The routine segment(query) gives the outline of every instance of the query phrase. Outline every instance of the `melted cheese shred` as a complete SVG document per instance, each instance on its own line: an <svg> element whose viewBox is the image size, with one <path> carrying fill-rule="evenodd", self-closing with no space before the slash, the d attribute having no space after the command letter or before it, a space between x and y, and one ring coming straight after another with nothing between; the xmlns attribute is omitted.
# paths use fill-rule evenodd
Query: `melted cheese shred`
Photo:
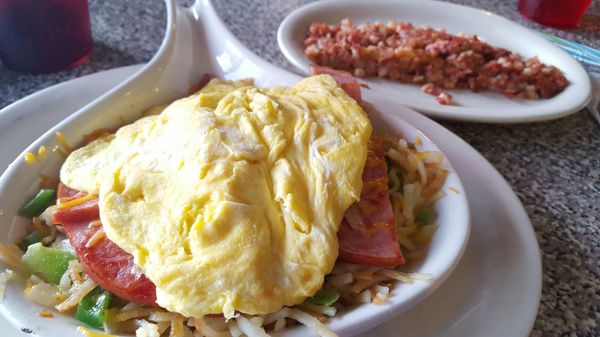
<svg viewBox="0 0 600 337"><path fill-rule="evenodd" d="M221 313L231 319L236 311L250 314L264 314L274 312L284 306L298 304L322 287L324 277L333 267L338 253L337 232L345 210L360 197L371 124L362 108L327 75L309 77L290 88L257 89L248 80L235 82L213 80L198 93L173 103L158 115L148 116L122 128L114 135L99 139L72 153L61 169L61 179L67 186L99 196L100 215L107 237L133 256L135 262L157 287L157 303L168 310L192 317Z"/></svg>

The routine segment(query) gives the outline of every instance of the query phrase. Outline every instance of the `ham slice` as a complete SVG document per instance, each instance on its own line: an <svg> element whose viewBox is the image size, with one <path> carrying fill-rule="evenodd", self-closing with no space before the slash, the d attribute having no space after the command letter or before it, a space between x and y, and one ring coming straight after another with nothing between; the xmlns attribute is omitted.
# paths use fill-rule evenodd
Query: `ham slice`
<svg viewBox="0 0 600 337"><path fill-rule="evenodd" d="M132 256L100 233L102 226L99 219L98 199L94 198L75 206L61 209L56 209L53 214L53 222L61 224L67 236L86 272L93 280L103 288L128 301L148 305L155 305L156 299L156 287L141 271L134 263ZM75 198L84 196L87 194L70 188L60 183L57 190L57 198Z"/></svg>
<svg viewBox="0 0 600 337"><path fill-rule="evenodd" d="M401 252L396 232L395 218L390 200L387 173L387 164L385 160L382 140L373 134L368 145L368 155L363 173L363 188L359 202L355 203L347 210L338 233L339 247L339 260L355 264L393 267L404 264L405 260ZM362 102L360 91L360 85L350 73L321 66L311 65L311 74L330 74L342 88L361 105Z"/></svg>
<svg viewBox="0 0 600 337"><path fill-rule="evenodd" d="M361 86L352 75L348 72L315 65L311 65L310 70L312 75L326 74L331 76L335 79L338 84L347 94L353 98L360 104L362 103Z"/></svg>
<svg viewBox="0 0 600 337"><path fill-rule="evenodd" d="M372 136L368 146L368 155L363 174L363 187L360 200L351 206L346 213L338 233L339 245L339 260L346 262L367 265L394 267L405 263L396 234L395 218L389 196L387 171L382 140L376 136Z"/></svg>

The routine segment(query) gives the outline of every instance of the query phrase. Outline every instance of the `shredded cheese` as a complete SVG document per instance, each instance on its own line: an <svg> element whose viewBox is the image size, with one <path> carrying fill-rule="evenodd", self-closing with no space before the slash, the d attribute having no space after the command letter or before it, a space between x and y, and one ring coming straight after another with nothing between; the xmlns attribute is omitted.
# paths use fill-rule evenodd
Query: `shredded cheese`
<svg viewBox="0 0 600 337"><path fill-rule="evenodd" d="M137 323L139 327L138 328L135 332L136 337L159 337L160 335L159 330L157 325L144 320L139 320L135 322Z"/></svg>
<svg viewBox="0 0 600 337"><path fill-rule="evenodd" d="M104 229L100 228L102 229L97 230L85 245L86 248L88 248L92 247L102 239L106 237L106 233L105 233Z"/></svg>
<svg viewBox="0 0 600 337"><path fill-rule="evenodd" d="M30 152L26 152L24 155L24 159L27 164L34 164L36 160L36 158L34 154Z"/></svg>
<svg viewBox="0 0 600 337"><path fill-rule="evenodd" d="M54 316L55 315L51 312L46 310L43 310L39 312L39 316L41 317L48 318L53 318Z"/></svg>
<svg viewBox="0 0 600 337"><path fill-rule="evenodd" d="M66 154L70 153L72 151L72 147L68 144L64 136L61 132L57 132L56 131L55 136L59 143L62 148Z"/></svg>
<svg viewBox="0 0 600 337"><path fill-rule="evenodd" d="M114 335L113 335L95 332L87 328L82 326L78 326L77 329L80 333L81 333L86 337L118 337Z"/></svg>
<svg viewBox="0 0 600 337"><path fill-rule="evenodd" d="M40 148L38 150L38 157L40 160L44 158L46 154L46 150L45 146L40 146Z"/></svg>
<svg viewBox="0 0 600 337"><path fill-rule="evenodd" d="M91 222L90 223L88 226L89 228L98 227L102 225L101 221L99 220L95 220Z"/></svg>
<svg viewBox="0 0 600 337"><path fill-rule="evenodd" d="M87 195L82 197L59 203L57 207L59 209L69 208L77 206L95 198L97 196L90 194Z"/></svg>
<svg viewBox="0 0 600 337"><path fill-rule="evenodd" d="M53 188L57 185L56 184L53 179L53 178L47 175L41 173L37 175L40 179L40 183L37 185L41 188L39 189L46 189Z"/></svg>

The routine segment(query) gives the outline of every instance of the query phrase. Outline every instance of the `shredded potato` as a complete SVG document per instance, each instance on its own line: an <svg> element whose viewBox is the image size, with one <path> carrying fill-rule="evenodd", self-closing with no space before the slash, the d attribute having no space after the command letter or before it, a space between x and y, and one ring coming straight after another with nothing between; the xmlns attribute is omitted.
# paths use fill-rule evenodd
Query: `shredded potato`
<svg viewBox="0 0 600 337"><path fill-rule="evenodd" d="M210 337L229 337L230 333L227 331L217 331L215 330L211 327L206 324L205 320L201 318L192 318L191 321L195 329L200 333L205 336Z"/></svg>
<svg viewBox="0 0 600 337"><path fill-rule="evenodd" d="M151 315L154 311L150 308L142 307L138 308L136 308L126 311L121 311L120 313L115 316L114 320L118 322L121 322L129 320L135 318L147 317Z"/></svg>
<svg viewBox="0 0 600 337"><path fill-rule="evenodd" d="M308 327L312 330L317 333L318 336L325 337L337 337L337 334L330 330L326 327L318 320L314 317L300 310L296 309L291 309L289 317L299 322Z"/></svg>
<svg viewBox="0 0 600 337"><path fill-rule="evenodd" d="M254 323L252 320L248 319L242 315L238 316L240 317L235 318L239 328L249 337L270 337L261 326Z"/></svg>
<svg viewBox="0 0 600 337"><path fill-rule="evenodd" d="M229 326L230 332L232 337L239 337L243 335L244 334L242 330L238 327L237 323L235 320L231 320L229 324Z"/></svg>
<svg viewBox="0 0 600 337"><path fill-rule="evenodd" d="M183 319L181 317L177 317L172 320L171 321L171 327L169 335L169 337L184 337L185 330L187 330L183 323Z"/></svg>
<svg viewBox="0 0 600 337"><path fill-rule="evenodd" d="M71 290L72 292L70 296L66 300L59 304L55 306L56 310L62 313L66 312L77 306L81 300L86 295L96 287L96 283L90 278L86 274L86 280L80 284L75 284Z"/></svg>
<svg viewBox="0 0 600 337"><path fill-rule="evenodd" d="M83 268L81 264L78 260L73 260L69 261L68 266L67 273L73 284L77 285L83 283L84 280L82 276Z"/></svg>

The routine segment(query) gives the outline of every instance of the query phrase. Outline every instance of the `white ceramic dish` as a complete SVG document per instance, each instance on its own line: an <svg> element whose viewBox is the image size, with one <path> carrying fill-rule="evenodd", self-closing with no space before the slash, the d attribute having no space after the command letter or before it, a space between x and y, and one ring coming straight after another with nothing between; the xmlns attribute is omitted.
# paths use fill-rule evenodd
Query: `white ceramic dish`
<svg viewBox="0 0 600 337"><path fill-rule="evenodd" d="M172 0L167 0L167 33L159 51L151 62L125 82L55 126L25 150L33 153L42 146L51 149L58 144L54 135L58 130L63 133L70 144L79 144L85 135L99 128L112 128L119 124L120 119L132 121L140 117L141 112L154 105L171 101L186 94L190 87L207 72L220 77L234 79L254 77L258 86L289 85L296 83L300 77L273 66L250 52L235 39L218 18L209 1L199 1L190 9L178 8ZM411 266L411 271L428 273L433 276L432 280L408 285L399 283L385 305L368 304L359 306L333 319L329 325L335 331L346 336L358 333L379 324L422 300L442 284L457 264L466 244L469 232L469 216L465 191L456 173L448 163L450 174L444 189L448 195L436 203L440 229L429 247L426 258L421 263ZM21 156L11 163L0 179L0 204L4 214L0 221L0 242L10 244L23 235L27 220L14 216L20 205L38 190L38 173L56 177L63 159L53 153L35 165L25 164ZM0 304L0 311L14 326L31 328L39 336L81 336L76 330L79 323L69 316L59 315L50 320L37 316L42 308L23 298L23 284L12 282L6 291L4 300ZM424 142L423 149L437 150L427 137L395 115L383 112L397 110L393 102L373 102L375 110L370 114L376 129L387 131L401 132L410 139L420 137ZM284 331L283 336L306 336L306 328L299 327ZM457 189L458 193L450 192L449 187Z"/></svg>
<svg viewBox="0 0 600 337"><path fill-rule="evenodd" d="M434 97L423 93L418 85L410 85L383 79L368 79L364 80L375 93L392 98L399 103L436 118L499 123L510 123L548 120L564 116L577 111L584 107L590 97L591 89L589 77L581 65L565 52L527 28L492 13L464 6L436 1L418 0L391 1L383 0L362 1L358 0L334 0L317 2L302 7L289 14L280 25L277 37L280 48L288 60L303 74L308 74L311 62L304 54L303 42L309 26L314 22L339 23L342 18L349 18L356 24L375 21L386 22L393 20L410 22L417 26L431 26L435 28L444 28L451 33L461 33L476 34L490 44L517 52L526 57L538 56L542 62L554 65L563 71L570 84L563 92L553 98L544 100L531 100L509 99L499 94L487 93L475 93L465 90L450 90L458 105L439 105Z"/></svg>
<svg viewBox="0 0 600 337"><path fill-rule="evenodd" d="M410 109L400 108L399 113L403 119L430 135L432 140L439 144L462 178L471 206L472 229L470 239L459 265L446 281L430 296L407 311L379 326L360 335L384 337L432 337L436 336L459 337L527 337L536 316L541 286L541 266L537 243L529 221L519 201L506 182L490 164L471 147L447 130ZM0 144L9 144L0 148L0 171L4 170L11 160L36 139L37 135L121 82L125 78L142 67L132 66L94 74L51 87L28 97L0 111ZM31 336L16 329L0 316L0 330L7 336ZM32 322L28 327L38 333L38 323ZM72 95L73 88L79 88L78 95Z"/></svg>

